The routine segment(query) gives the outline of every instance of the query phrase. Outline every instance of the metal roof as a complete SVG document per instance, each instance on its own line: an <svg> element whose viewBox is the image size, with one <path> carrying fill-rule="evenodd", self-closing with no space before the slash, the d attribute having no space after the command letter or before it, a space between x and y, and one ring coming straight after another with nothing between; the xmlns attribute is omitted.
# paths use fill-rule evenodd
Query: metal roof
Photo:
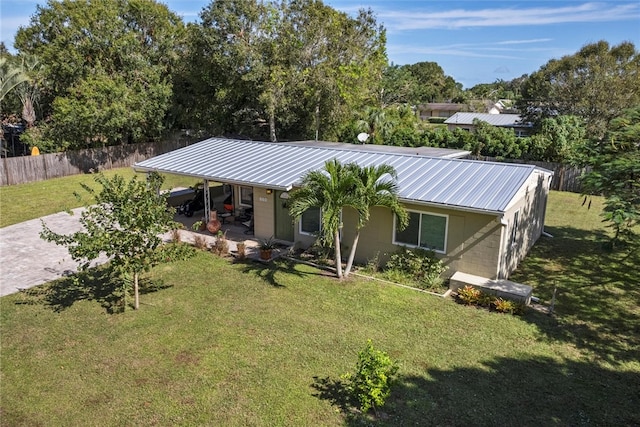
<svg viewBox="0 0 640 427"><path fill-rule="evenodd" d="M434 147L404 147L388 145L366 144L355 144L324 141L297 141L282 143L283 144L303 146L308 146L321 147L360 151L394 153L399 154L420 155L433 157L450 158L463 158L468 156L472 152L463 150Z"/></svg>
<svg viewBox="0 0 640 427"><path fill-rule="evenodd" d="M510 127L527 127L532 126L528 123L521 123L521 116L517 114L498 114L478 113L458 112L449 118L443 123L448 124L453 124L472 125L475 118L495 126Z"/></svg>
<svg viewBox="0 0 640 427"><path fill-rule="evenodd" d="M307 171L321 169L327 161L335 158L344 163L355 162L362 166L387 164L394 167L398 176L399 197L402 201L479 211L497 213L503 212L516 193L537 167L530 165L514 164L442 158L393 153L359 151L325 147L303 146L292 144L249 141L215 138L211 138L189 146L136 163L133 167L139 171L157 171L185 175L220 182L283 190L287 191L298 184Z"/></svg>

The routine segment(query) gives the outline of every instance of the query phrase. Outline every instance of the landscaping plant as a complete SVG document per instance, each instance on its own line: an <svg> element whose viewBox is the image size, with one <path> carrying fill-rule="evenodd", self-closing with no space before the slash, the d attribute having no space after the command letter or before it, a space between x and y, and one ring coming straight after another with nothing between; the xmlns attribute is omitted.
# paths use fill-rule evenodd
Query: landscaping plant
<svg viewBox="0 0 640 427"><path fill-rule="evenodd" d="M435 252L419 248L409 249L403 247L391 256L385 267L385 276L391 280L398 280L399 277L405 277L414 285L422 289L435 289L442 285L443 281L440 276L446 269L441 260L435 255Z"/></svg>
<svg viewBox="0 0 640 427"><path fill-rule="evenodd" d="M88 200L95 201L82 212L79 222L84 226L82 230L69 235L55 233L42 221L43 230L40 234L42 239L67 247L73 260L80 263L80 270L86 270L92 261L104 254L110 259L109 265L121 279L130 274L133 278L134 308L139 309L139 278L141 273L148 271L154 266L167 259L187 256L192 252L184 245L176 244L164 245L161 235L178 227L173 220L173 209L167 209L167 193L159 193L164 178L156 173L148 174L147 181L139 181L135 176L128 182L121 176L117 175L110 179L101 174L96 175L95 181L103 187L99 192L85 184L81 185L88 194Z"/></svg>
<svg viewBox="0 0 640 427"><path fill-rule="evenodd" d="M386 352L374 348L371 340L369 339L365 348L359 352L357 365L354 373L347 373L341 377L347 382L347 389L350 393L352 398L357 401L362 412L366 412L372 408L376 411L376 408L383 406L385 401L389 395L393 376L398 372L398 364L390 358Z"/></svg>

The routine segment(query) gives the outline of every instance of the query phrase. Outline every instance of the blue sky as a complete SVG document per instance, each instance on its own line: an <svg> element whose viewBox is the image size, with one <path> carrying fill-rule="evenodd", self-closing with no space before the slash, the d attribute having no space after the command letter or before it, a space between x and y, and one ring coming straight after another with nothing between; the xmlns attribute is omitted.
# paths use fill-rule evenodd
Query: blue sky
<svg viewBox="0 0 640 427"><path fill-rule="evenodd" d="M586 44L606 39L612 45L629 40L640 50L640 0L572 1L456 1L406 0L384 1L325 0L326 4L350 14L355 13L360 8L371 8L387 30L387 52L390 61L396 64L409 64L424 61L437 62L445 72L467 88L479 83L490 83L499 79L508 80L534 72L551 59L574 53ZM38 4L46 4L45 1L27 0L0 0L1 26L1 39L11 50L16 30L21 25L27 25ZM202 8L211 2L205 0L165 0L165 4L186 21L196 21Z"/></svg>

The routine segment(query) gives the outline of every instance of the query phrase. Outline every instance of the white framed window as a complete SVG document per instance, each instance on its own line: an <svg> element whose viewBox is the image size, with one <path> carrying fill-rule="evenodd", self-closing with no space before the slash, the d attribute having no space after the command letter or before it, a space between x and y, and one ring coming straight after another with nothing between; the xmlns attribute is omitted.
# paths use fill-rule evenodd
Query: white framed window
<svg viewBox="0 0 640 427"><path fill-rule="evenodd" d="M408 211L409 219L408 226L403 230L399 230L397 226L397 219L394 217L394 232L393 243L407 246L418 247L432 250L439 253L446 253L448 224L448 215L439 214L416 211Z"/></svg>
<svg viewBox="0 0 640 427"><path fill-rule="evenodd" d="M303 213L299 222L299 233L307 235L316 235L320 232L321 228L321 209L318 207L314 207L308 209Z"/></svg>
<svg viewBox="0 0 640 427"><path fill-rule="evenodd" d="M251 187L241 186L240 189L240 204L241 206L245 206L252 207L253 205L253 188Z"/></svg>

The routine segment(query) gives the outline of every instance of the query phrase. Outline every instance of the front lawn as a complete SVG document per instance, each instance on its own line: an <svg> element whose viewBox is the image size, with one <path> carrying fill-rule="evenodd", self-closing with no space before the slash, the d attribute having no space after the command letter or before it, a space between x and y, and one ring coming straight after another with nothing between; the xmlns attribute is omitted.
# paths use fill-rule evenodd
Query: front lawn
<svg viewBox="0 0 640 427"><path fill-rule="evenodd" d="M603 232L595 206L588 212L574 193L551 193L546 229L555 237L542 239L512 279L534 285L534 293L549 303L555 285L558 289L554 316L529 311L524 317L510 316L458 305L454 301L358 278L341 282L312 267L282 261L268 266L257 263L233 263L204 252L189 261L167 263L154 269L150 277L155 287L141 296L141 310L109 315L114 302L95 279L90 287L77 285L69 278L36 289L28 294L11 295L0 299L1 366L0 424L8 426L61 425L212 425L219 426L500 425L639 425L640 367L640 316L637 266L640 262L638 251L607 252L602 249ZM369 340L400 363L399 378L378 418L365 417L352 409L338 377L354 368L358 352Z"/></svg>
<svg viewBox="0 0 640 427"><path fill-rule="evenodd" d="M0 187L0 228L47 215L82 206L82 202L74 196L74 191L84 196L88 195L79 184L83 183L95 188L94 174L79 174L59 178L22 184ZM165 180L163 188L168 189L180 186L186 187L196 184L197 179L171 174L164 174ZM119 174L128 180L137 175L139 179L144 179L145 174L137 174L129 167L108 170L104 171L105 176L110 177Z"/></svg>

